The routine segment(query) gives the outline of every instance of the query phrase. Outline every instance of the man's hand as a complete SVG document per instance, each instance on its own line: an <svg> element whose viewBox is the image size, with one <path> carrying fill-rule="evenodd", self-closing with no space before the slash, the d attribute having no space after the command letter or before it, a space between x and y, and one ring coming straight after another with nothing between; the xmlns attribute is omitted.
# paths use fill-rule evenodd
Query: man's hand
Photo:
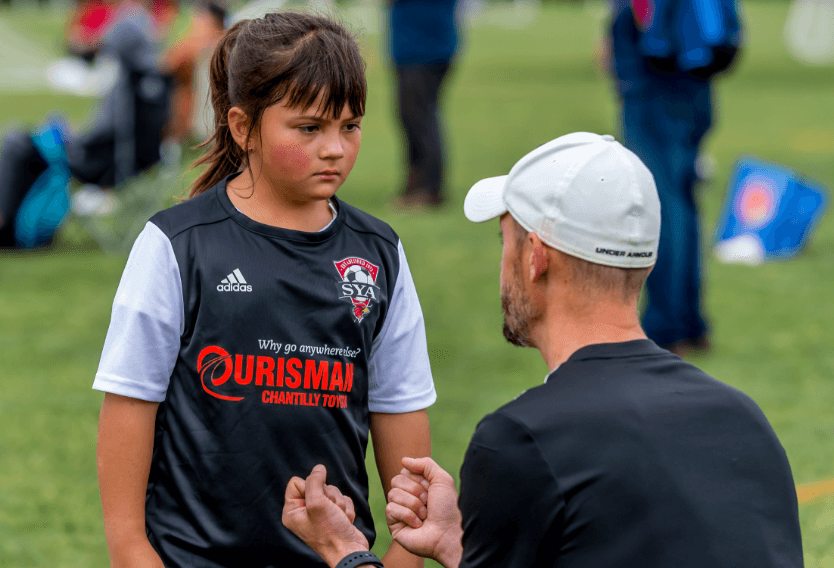
<svg viewBox="0 0 834 568"><path fill-rule="evenodd" d="M389 502L386 508L386 519L392 535L396 541L411 553L432 558L447 568L457 568L462 554L461 538L462 534L460 511L457 506L457 495L452 477L430 458L403 458L404 469L392 482L393 487L388 495Z"/></svg>
<svg viewBox="0 0 834 568"><path fill-rule="evenodd" d="M355 518L354 506L350 497L344 496L336 487L325 485L326 471L324 465L316 465L306 480L294 476L288 484L286 491L282 519L283 524L316 552L332 567L348 554L359 551L367 551L369 546L367 538L352 524Z"/></svg>

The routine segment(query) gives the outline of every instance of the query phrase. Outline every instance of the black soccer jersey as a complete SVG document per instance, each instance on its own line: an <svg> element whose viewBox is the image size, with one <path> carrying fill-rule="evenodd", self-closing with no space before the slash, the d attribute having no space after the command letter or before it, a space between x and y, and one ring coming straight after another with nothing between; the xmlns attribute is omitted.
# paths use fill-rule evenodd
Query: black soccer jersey
<svg viewBox="0 0 834 568"><path fill-rule="evenodd" d="M797 568L803 563L796 494L786 454L763 414L749 397L709 376L647 340L585 346L549 375L546 384L531 389L480 422L472 439L461 470L460 508L463 516L463 567L499 566L507 568L689 568Z"/></svg>
<svg viewBox="0 0 834 568"><path fill-rule="evenodd" d="M422 315L400 241L388 225L338 200L338 215L326 229L312 234L259 224L239 212L227 198L225 180L207 192L154 216L135 244L114 302L113 315L95 385L95 389L160 402L146 503L146 525L149 538L167 566L252 567L321 565L321 559L281 524L284 490L292 475L306 476L317 462L326 465L329 482L354 500L357 526L373 543L374 529L368 502L368 481L364 465L369 429L369 412L406 412L426 408L436 399L427 354Z"/></svg>

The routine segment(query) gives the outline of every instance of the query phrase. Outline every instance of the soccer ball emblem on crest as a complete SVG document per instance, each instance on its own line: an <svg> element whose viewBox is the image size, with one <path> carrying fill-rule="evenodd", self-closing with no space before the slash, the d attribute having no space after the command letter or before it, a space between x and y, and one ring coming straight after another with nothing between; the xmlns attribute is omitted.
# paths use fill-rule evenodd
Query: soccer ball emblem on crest
<svg viewBox="0 0 834 568"><path fill-rule="evenodd" d="M367 270L358 265L353 265L348 267L343 279L348 282L364 284L373 284L374 280Z"/></svg>
<svg viewBox="0 0 834 568"><path fill-rule="evenodd" d="M379 298L379 289L375 284L378 273L379 267L363 259L356 257L349 257L340 261L333 261L341 279L337 284L341 299L351 302L352 306L352 314L357 322L361 322L371 309L373 301Z"/></svg>

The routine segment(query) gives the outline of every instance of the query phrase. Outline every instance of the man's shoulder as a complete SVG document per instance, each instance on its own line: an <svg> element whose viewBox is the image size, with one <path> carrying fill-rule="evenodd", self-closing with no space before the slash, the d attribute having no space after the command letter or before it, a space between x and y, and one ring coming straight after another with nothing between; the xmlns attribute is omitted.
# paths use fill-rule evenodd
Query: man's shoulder
<svg viewBox="0 0 834 568"><path fill-rule="evenodd" d="M561 398L559 393L561 389L545 384L528 389L481 419L472 438L473 443L489 446L494 446L498 444L515 443L522 439L535 443L543 436L548 437L565 431L577 422L571 410L576 408L576 398ZM594 420L590 415L583 415L582 420Z"/></svg>
<svg viewBox="0 0 834 568"><path fill-rule="evenodd" d="M215 188L212 188L196 196L159 212L150 218L150 222L157 226L171 241L177 236L197 226L215 223L229 217L215 194Z"/></svg>
<svg viewBox="0 0 834 568"><path fill-rule="evenodd" d="M479 422L469 444L496 450L515 448L521 445L537 446L537 438L560 430L558 423L562 420L563 414L542 400L537 387L523 393L510 402L483 417Z"/></svg>
<svg viewBox="0 0 834 568"><path fill-rule="evenodd" d="M702 370L648 340L637 340L628 342L592 345L579 349L547 378L546 387L560 391L559 398L574 396L586 396L597 397L608 393L621 395L630 392L638 394L645 390L655 393L678 392L682 388L693 388L736 396L743 394L733 387L713 377Z"/></svg>
<svg viewBox="0 0 834 568"><path fill-rule="evenodd" d="M734 419L767 422L756 403L742 391L711 376L702 370L661 349L619 356L607 348L588 351L570 359L548 376L547 382L526 391L500 408L496 413L520 423L531 432L548 431L575 431L583 425L590 425L597 429L620 429L636 416L672 423L692 413L726 413ZM670 408L682 408L686 411L678 416L668 414Z"/></svg>

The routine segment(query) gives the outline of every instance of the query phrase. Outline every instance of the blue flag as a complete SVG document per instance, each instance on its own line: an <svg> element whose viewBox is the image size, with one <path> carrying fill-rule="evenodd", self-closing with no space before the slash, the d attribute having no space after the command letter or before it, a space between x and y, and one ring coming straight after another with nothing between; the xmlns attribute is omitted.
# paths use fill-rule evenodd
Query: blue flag
<svg viewBox="0 0 834 568"><path fill-rule="evenodd" d="M731 176L727 195L716 233L715 252L719 259L726 262L745 262L753 264L767 260L792 258L803 249L822 217L828 203L827 190L823 185L806 179L787 167L761 161L751 157L738 160Z"/></svg>

